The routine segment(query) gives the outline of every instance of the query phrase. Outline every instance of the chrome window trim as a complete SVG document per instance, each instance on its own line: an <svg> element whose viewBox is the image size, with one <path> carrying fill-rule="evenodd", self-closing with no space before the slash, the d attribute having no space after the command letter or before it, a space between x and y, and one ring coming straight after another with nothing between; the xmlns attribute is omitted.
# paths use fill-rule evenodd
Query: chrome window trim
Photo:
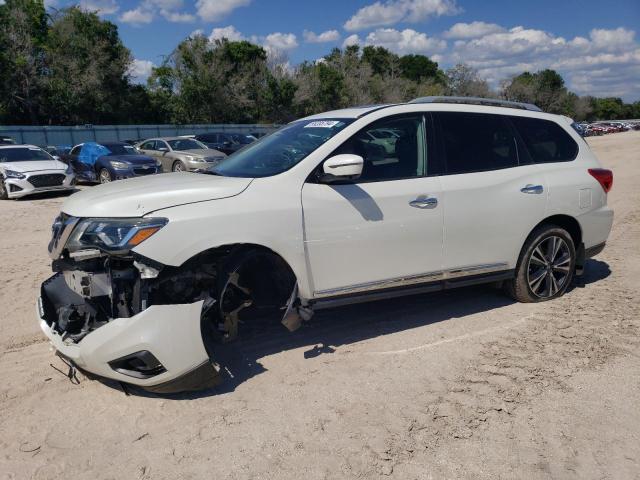
<svg viewBox="0 0 640 480"><path fill-rule="evenodd" d="M320 298L390 288L407 286L434 281L441 281L474 275L496 272L508 269L508 263L504 262L499 263L475 265L443 271L439 271L419 274L363 283L349 286L318 291L314 292L314 298Z"/></svg>

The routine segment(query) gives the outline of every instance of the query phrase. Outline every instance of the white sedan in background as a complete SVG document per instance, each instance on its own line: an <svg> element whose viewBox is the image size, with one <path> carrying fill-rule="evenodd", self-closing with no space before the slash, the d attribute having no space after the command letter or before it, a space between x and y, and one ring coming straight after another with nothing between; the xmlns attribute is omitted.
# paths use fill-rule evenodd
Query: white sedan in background
<svg viewBox="0 0 640 480"><path fill-rule="evenodd" d="M53 157L41 148L31 145L2 145L0 149L0 200L17 198L36 193L51 191L73 190L75 186L75 177L71 167Z"/></svg>

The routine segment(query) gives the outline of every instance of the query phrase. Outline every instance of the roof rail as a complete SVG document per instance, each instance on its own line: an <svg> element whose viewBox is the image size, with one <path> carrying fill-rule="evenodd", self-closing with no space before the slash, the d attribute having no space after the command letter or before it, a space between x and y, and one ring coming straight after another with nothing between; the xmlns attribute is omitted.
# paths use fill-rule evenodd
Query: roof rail
<svg viewBox="0 0 640 480"><path fill-rule="evenodd" d="M425 97L420 97L412 100L408 103L444 103L463 104L480 105L502 107L542 112L542 110L537 106L533 104L509 101L505 100L487 98L475 97L443 96L427 96Z"/></svg>

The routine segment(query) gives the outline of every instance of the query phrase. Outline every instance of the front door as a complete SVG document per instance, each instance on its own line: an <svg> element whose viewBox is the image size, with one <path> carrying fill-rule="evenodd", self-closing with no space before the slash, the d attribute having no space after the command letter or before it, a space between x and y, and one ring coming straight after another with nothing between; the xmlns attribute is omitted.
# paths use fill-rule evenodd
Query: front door
<svg viewBox="0 0 640 480"><path fill-rule="evenodd" d="M431 150L425 140L425 122L422 114L398 116L377 121L366 127L347 141L332 154L352 153L364 157L364 166L361 178L353 184L333 185L312 179L303 186L302 195L305 235L305 245L315 298L376 289L393 287L439 279L442 266L442 231L443 213L439 178L425 176L427 162Z"/></svg>

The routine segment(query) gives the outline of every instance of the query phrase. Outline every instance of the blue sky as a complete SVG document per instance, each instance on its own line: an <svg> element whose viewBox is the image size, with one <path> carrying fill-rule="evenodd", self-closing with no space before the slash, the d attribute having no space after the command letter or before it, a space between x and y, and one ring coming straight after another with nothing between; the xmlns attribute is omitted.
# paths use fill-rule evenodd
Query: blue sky
<svg viewBox="0 0 640 480"><path fill-rule="evenodd" d="M626 101L640 100L640 39L640 0L523 0L470 1L466 0L331 0L313 1L271 0L79 0L83 8L100 11L102 16L118 24L123 41L132 51L136 61L132 71L141 80L184 38L196 31L213 38L222 36L248 39L264 45L268 51L285 57L293 67L301 61L320 58L334 47L352 43L384 46L400 54L419 53L432 57L445 68L460 62L470 63L495 87L502 80L527 69L554 68L562 73L571 89L580 94L622 96ZM47 4L61 6L68 0L47 0Z"/></svg>

